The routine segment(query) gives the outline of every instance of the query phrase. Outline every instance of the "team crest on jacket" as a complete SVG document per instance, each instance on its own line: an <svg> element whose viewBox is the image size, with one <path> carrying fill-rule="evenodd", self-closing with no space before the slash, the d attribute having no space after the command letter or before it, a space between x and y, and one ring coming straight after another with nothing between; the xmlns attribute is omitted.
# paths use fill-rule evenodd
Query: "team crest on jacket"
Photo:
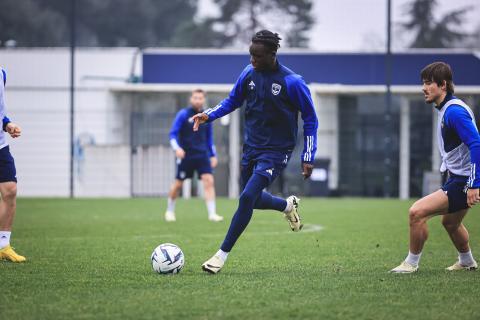
<svg viewBox="0 0 480 320"><path fill-rule="evenodd" d="M281 85L277 84L278 83L273 83L272 86L272 94L274 95L278 95L280 93L281 89Z"/></svg>

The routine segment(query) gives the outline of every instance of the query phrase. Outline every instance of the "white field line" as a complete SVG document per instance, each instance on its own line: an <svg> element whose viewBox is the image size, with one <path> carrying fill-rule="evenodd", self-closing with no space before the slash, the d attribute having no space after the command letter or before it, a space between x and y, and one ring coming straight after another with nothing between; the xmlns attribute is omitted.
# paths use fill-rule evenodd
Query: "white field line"
<svg viewBox="0 0 480 320"><path fill-rule="evenodd" d="M300 232L293 232L289 230L283 223L280 231L258 231L250 230L246 232L250 236L286 235L287 234L296 235L300 235L306 233L320 232L325 228L321 225L315 224L305 224L303 228ZM160 233L156 235L136 235L132 237L135 240L139 240L161 238L177 237L179 234L164 234ZM64 241L66 238L70 241L85 241L85 237L75 236L73 237L49 237L48 239L51 241ZM211 238L211 237L216 238L220 237L225 236L226 232L221 233L198 233L194 236L197 236Z"/></svg>
<svg viewBox="0 0 480 320"><path fill-rule="evenodd" d="M275 231L250 231L252 230L247 231L248 235L260 236L269 235L295 234L311 233L315 232L319 232L325 228L321 225L315 224L305 224L303 228L300 232L296 233L289 230ZM159 237L163 238L174 237L178 236L178 234L160 234L158 235L151 235L141 236L143 235L134 236L134 239L142 239L159 238ZM225 235L227 233L205 233L203 234L197 234L197 236L206 237L210 238L211 237L216 237L214 238L220 237Z"/></svg>

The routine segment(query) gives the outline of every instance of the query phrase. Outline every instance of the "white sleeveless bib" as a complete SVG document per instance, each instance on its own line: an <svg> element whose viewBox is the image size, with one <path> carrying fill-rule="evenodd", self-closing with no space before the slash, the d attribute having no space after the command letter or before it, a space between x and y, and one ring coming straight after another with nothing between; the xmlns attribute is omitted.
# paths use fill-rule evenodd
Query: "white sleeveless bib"
<svg viewBox="0 0 480 320"><path fill-rule="evenodd" d="M442 164L440 169L441 173L447 170L456 175L466 176L470 176L471 170L471 166L470 153L468 147L463 142L456 148L448 152L445 151L442 133L443 118L447 108L453 105L458 105L466 109L472 119L473 125L477 128L474 115L469 106L459 99L452 99L445 104L442 109L438 111L437 137L439 150L442 158Z"/></svg>

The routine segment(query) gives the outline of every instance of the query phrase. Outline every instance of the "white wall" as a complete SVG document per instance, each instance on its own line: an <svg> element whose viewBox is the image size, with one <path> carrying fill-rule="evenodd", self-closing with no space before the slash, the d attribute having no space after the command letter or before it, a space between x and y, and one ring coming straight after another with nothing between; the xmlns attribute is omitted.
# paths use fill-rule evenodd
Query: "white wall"
<svg viewBox="0 0 480 320"><path fill-rule="evenodd" d="M338 96L331 94L319 94L315 93L316 111L319 122L319 126L317 136L317 151L316 158L323 158L330 159L329 189L337 189L338 185L339 165L339 145L338 110Z"/></svg>
<svg viewBox="0 0 480 320"><path fill-rule="evenodd" d="M19 183L18 188L20 196L69 196L69 155L70 151L69 134L70 121L69 112L69 60L70 56L68 48L46 48L42 49L0 49L0 64L7 72L6 102L9 117L23 127L23 134L21 138L10 141L11 149L16 162ZM135 48L113 48L111 49L77 49L75 63L76 73L75 80L77 89L75 99L75 136L88 134L92 136L97 144L108 145L129 143L121 133L128 121L128 116L125 110L119 110L108 88L116 83L124 83L130 74ZM125 195L123 187L116 190L110 188L109 195ZM137 61L137 71L141 61Z"/></svg>
<svg viewBox="0 0 480 320"><path fill-rule="evenodd" d="M79 197L130 197L130 147L125 145L123 146L87 146L83 146L83 157L77 158L75 166L75 195Z"/></svg>
<svg viewBox="0 0 480 320"><path fill-rule="evenodd" d="M69 159L68 114L65 106L68 102L68 95L60 91L49 91L45 92L35 91L6 91L8 114L12 121L19 123L23 129L22 136L16 140L10 139L11 150L16 162L19 195L52 196L66 196L68 192Z"/></svg>

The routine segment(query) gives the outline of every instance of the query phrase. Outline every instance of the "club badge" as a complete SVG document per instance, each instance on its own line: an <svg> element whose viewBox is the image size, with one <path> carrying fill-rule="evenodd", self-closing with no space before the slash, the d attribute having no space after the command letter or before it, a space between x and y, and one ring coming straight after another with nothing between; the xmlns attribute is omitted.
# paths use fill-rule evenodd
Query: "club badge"
<svg viewBox="0 0 480 320"><path fill-rule="evenodd" d="M272 86L272 94L276 96L277 95L280 93L281 89L281 85L277 84L278 83L273 83Z"/></svg>

